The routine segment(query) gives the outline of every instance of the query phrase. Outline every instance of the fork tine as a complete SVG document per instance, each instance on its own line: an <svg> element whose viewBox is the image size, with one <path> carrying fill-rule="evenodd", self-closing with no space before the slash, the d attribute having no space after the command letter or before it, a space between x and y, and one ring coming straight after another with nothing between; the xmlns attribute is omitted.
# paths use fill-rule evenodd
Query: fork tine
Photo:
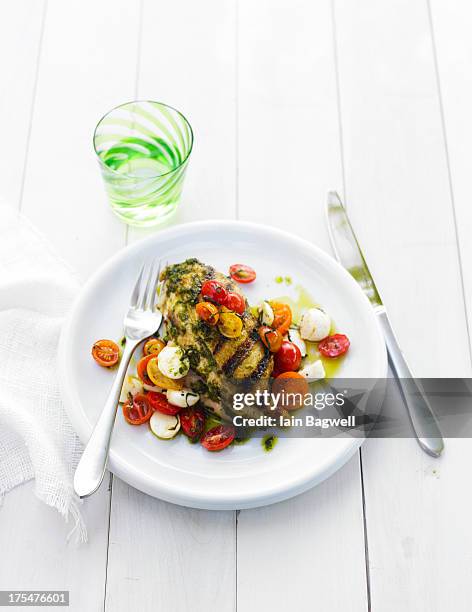
<svg viewBox="0 0 472 612"><path fill-rule="evenodd" d="M130 305L131 307L135 307L137 306L140 293L141 285L145 267L145 264L143 264L139 275L132 293L130 301Z"/></svg>
<svg viewBox="0 0 472 612"><path fill-rule="evenodd" d="M146 302L146 297L148 289L149 281L151 274L152 266L150 267L146 264L144 264L143 280L141 284L139 295L138 299L137 308L141 310L144 310Z"/></svg>
<svg viewBox="0 0 472 612"><path fill-rule="evenodd" d="M158 260L156 258L152 264L150 268L150 272L147 285L146 286L145 305L145 309L152 310L154 303L154 297L155 287L158 281L160 265Z"/></svg>
<svg viewBox="0 0 472 612"><path fill-rule="evenodd" d="M161 267L161 262L159 259L157 272L151 295L151 309L154 310L158 300L157 289L160 281Z"/></svg>

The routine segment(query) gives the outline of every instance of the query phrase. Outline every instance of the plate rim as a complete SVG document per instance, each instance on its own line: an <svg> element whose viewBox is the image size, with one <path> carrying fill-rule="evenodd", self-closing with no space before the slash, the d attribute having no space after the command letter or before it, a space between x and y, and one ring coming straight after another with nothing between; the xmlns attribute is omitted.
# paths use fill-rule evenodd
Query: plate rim
<svg viewBox="0 0 472 612"><path fill-rule="evenodd" d="M184 223L167 228L121 248L103 262L85 282L77 293L71 308L64 321L60 336L58 351L58 375L60 388L65 410L74 430L82 442L89 439L93 426L89 427L87 432L76 416L80 411L76 405L78 398L74 397L68 383L69 375L65 357L68 337L72 330L75 315L79 306L108 271L121 259L146 248L150 244L161 241L163 237L170 239L177 237L182 233L196 233L200 229L209 230L238 228L243 231L253 230L280 237L314 253L318 259L330 266L334 266L338 271L363 299L367 309L371 311L373 327L375 327L381 356L378 372L383 372L383 377L387 376L387 353L381 330L371 304L357 283L335 258L315 244L290 232L274 227L248 221L211 219ZM308 478L305 473L298 479L294 477L289 486L275 486L270 490L265 489L261 495L252 493L242 496L239 491L233 495L215 496L215 492L200 493L197 499L193 493L189 496L178 486L163 486L130 464L111 447L107 469L132 486L151 496L159 498L165 501L189 507L216 510L244 509L267 505L291 498L315 486L330 476L343 466L360 447L364 440L356 438L347 438L345 447L336 459L326 466L322 464Z"/></svg>

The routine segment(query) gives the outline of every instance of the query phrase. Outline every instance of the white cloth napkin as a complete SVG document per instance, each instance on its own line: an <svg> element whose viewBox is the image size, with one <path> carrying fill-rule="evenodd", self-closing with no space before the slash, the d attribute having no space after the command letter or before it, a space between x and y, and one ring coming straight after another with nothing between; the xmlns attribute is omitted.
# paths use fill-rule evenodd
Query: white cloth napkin
<svg viewBox="0 0 472 612"><path fill-rule="evenodd" d="M79 285L72 272L53 252L46 242L21 215L8 206L0 205L0 504L5 493L20 484L34 478L37 497L60 512L67 521L71 515L75 523L73 532L79 541L86 541L86 531L79 509L80 500L74 494L72 483L73 473L81 453L82 447L65 414L59 391L57 369L57 349L62 321L70 306Z"/></svg>

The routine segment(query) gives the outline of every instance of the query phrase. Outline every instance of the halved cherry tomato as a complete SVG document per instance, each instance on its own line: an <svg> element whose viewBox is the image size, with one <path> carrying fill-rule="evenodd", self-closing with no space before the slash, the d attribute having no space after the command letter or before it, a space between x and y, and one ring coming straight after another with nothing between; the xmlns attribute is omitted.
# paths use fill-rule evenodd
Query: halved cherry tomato
<svg viewBox="0 0 472 612"><path fill-rule="evenodd" d="M255 280L256 276L255 270L248 266L243 264L234 264L229 267L229 272L232 279L239 283L249 283Z"/></svg>
<svg viewBox="0 0 472 612"><path fill-rule="evenodd" d="M140 425L148 421L152 415L153 411L146 395L142 394L138 394L123 404L123 414L126 421L132 425Z"/></svg>
<svg viewBox="0 0 472 612"><path fill-rule="evenodd" d="M205 433L201 439L201 443L208 451L218 451L223 449L229 445L235 439L235 432L234 428L228 425L219 425L212 428Z"/></svg>
<svg viewBox="0 0 472 612"><path fill-rule="evenodd" d="M309 392L309 386L305 377L297 372L291 371L287 371L277 376L274 381L272 387L272 391L275 393L283 392L280 407L289 410L295 410L303 407L305 395Z"/></svg>
<svg viewBox="0 0 472 612"><path fill-rule="evenodd" d="M241 320L235 313L231 312L221 312L218 324L218 329L222 335L228 338L236 338L240 336L242 332L243 325Z"/></svg>
<svg viewBox="0 0 472 612"><path fill-rule="evenodd" d="M159 370L158 363L158 358L152 354L150 359L147 361L146 366L147 375L151 381L151 384L161 388L166 389L179 390L183 388L183 382L179 379L172 379L166 376ZM138 374L139 376L139 369Z"/></svg>
<svg viewBox="0 0 472 612"><path fill-rule="evenodd" d="M144 384L150 385L154 385L152 381L148 375L147 370L147 365L150 360L156 356L151 354L141 358L137 364L137 372L138 376Z"/></svg>
<svg viewBox="0 0 472 612"><path fill-rule="evenodd" d="M201 436L203 432L205 423L205 415L202 409L198 407L194 406L182 409L179 415L181 424L182 431L192 442L196 442Z"/></svg>
<svg viewBox="0 0 472 612"><path fill-rule="evenodd" d="M173 416L177 414L182 409L169 403L165 394L156 392L149 392L146 396L151 407L155 411L161 412L161 413Z"/></svg>
<svg viewBox="0 0 472 612"><path fill-rule="evenodd" d="M229 310L241 315L245 312L246 306L245 300L243 296L237 293L233 292L228 292L224 304Z"/></svg>
<svg viewBox="0 0 472 612"><path fill-rule="evenodd" d="M323 339L318 345L318 349L321 354L326 357L333 358L340 356L347 352L350 345L350 342L347 336L343 334L334 334Z"/></svg>
<svg viewBox="0 0 472 612"><path fill-rule="evenodd" d="M295 371L299 369L302 357L300 350L295 344L285 339L282 343L281 347L274 357L274 375L277 376L282 373L289 371Z"/></svg>
<svg viewBox="0 0 472 612"><path fill-rule="evenodd" d="M120 355L120 350L117 344L111 340L104 339L96 341L92 348L92 355L94 359L100 366L107 367L112 367L118 362Z"/></svg>
<svg viewBox="0 0 472 612"><path fill-rule="evenodd" d="M219 282L215 280L209 280L204 282L202 286L201 293L202 297L206 300L210 300L218 304L224 304L227 296L227 292L224 286Z"/></svg>
<svg viewBox="0 0 472 612"><path fill-rule="evenodd" d="M282 335L287 332L292 322L292 313L290 308L287 304L276 302L271 301L270 304L274 313L274 320L272 324L273 328L278 330Z"/></svg>
<svg viewBox="0 0 472 612"><path fill-rule="evenodd" d="M216 325L219 319L219 312L217 306L211 302L204 301L197 304L195 308L196 309L196 313L200 319L204 321L209 325L213 326Z"/></svg>
<svg viewBox="0 0 472 612"><path fill-rule="evenodd" d="M144 356L150 355L157 356L160 352L165 346L163 340L156 338L151 338L144 343L143 352Z"/></svg>
<svg viewBox="0 0 472 612"><path fill-rule="evenodd" d="M279 331L267 326L260 326L258 332L260 337L264 345L268 348L270 352L275 353L280 350L283 340L283 336Z"/></svg>

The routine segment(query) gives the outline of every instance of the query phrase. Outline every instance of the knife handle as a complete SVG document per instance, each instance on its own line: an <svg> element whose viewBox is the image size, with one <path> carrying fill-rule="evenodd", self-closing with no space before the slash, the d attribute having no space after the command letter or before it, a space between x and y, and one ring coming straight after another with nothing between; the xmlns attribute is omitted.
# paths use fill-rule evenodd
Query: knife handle
<svg viewBox="0 0 472 612"><path fill-rule="evenodd" d="M431 407L423 392L416 382L398 344L386 312L383 310L378 313L378 319L384 335L388 352L389 362L399 384L403 400L408 411L411 422L420 446L425 452L433 457L439 457L444 449L443 438Z"/></svg>

